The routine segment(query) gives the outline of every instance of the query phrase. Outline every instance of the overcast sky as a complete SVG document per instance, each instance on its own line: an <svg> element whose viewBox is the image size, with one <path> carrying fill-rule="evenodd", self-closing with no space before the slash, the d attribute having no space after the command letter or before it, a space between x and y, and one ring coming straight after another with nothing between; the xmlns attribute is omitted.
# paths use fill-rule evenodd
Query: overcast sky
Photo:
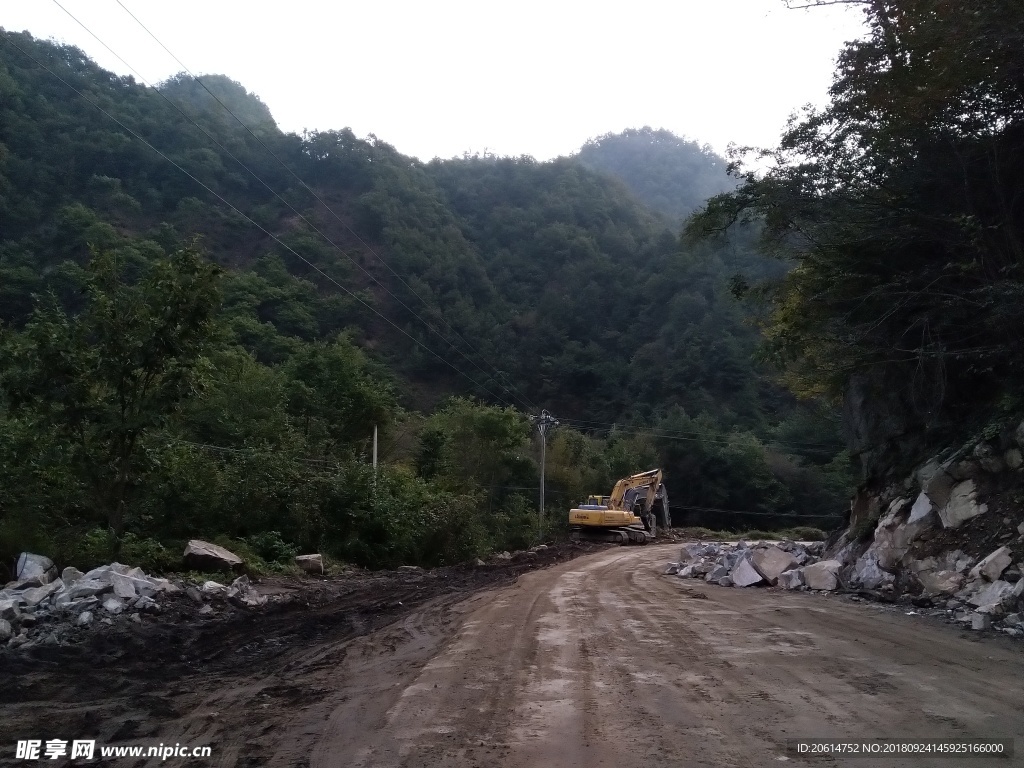
<svg viewBox="0 0 1024 768"><path fill-rule="evenodd" d="M483 0L329 0L264 3L218 0L121 1L194 73L224 73L261 97L284 131L351 127L358 136L374 133L404 153L424 159L455 156L470 151L549 158L575 151L587 138L630 127L666 128L724 151L729 143L774 146L789 114L804 103L824 103L841 43L862 35L861 13L843 6L791 12L778 0L635 0L614 3L568 0L499 2ZM60 0L61 4L146 79L156 83L182 69L114 0ZM103 67L125 75L131 71L50 0L2 0L0 26L77 45Z"/></svg>

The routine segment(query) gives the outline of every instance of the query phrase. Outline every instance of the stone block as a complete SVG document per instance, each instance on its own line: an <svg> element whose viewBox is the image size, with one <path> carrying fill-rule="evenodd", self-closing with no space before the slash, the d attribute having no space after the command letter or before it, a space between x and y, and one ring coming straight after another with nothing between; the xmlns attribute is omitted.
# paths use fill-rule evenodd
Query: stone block
<svg viewBox="0 0 1024 768"><path fill-rule="evenodd" d="M948 501L953 488L955 484L954 478L949 474L948 469L944 467L941 471L935 473L929 478L927 483L923 485L922 490L937 507L942 508Z"/></svg>
<svg viewBox="0 0 1024 768"><path fill-rule="evenodd" d="M679 562L683 564L691 562L697 559L700 555L703 548L701 544L697 543L688 543L683 545L680 553Z"/></svg>
<svg viewBox="0 0 1024 768"><path fill-rule="evenodd" d="M985 442L977 444L973 451L975 457L982 468L987 472L995 474L1005 471L1006 467L1001 456L991 444Z"/></svg>
<svg viewBox="0 0 1024 768"><path fill-rule="evenodd" d="M998 580L1002 574L1012 564L1012 557L1009 548L1004 546L999 548L980 561L970 572L970 578L975 579L981 577L990 582Z"/></svg>
<svg viewBox="0 0 1024 768"><path fill-rule="evenodd" d="M963 584L964 578L961 573L954 570L937 570L925 570L917 572L917 577L922 584L925 594L930 596L941 595L952 595L959 591Z"/></svg>
<svg viewBox="0 0 1024 768"><path fill-rule="evenodd" d="M200 540L192 540L187 543L183 556L184 563L187 567L202 571L217 570L229 571L241 567L243 563L242 559L225 548Z"/></svg>
<svg viewBox="0 0 1024 768"><path fill-rule="evenodd" d="M40 585L48 584L57 578L57 572L55 564L47 557L26 552L22 552L19 556L15 570L15 579L19 581L27 581L33 579L38 579Z"/></svg>
<svg viewBox="0 0 1024 768"><path fill-rule="evenodd" d="M867 589L876 589L885 584L894 582L894 576L880 567L878 559L878 553L873 546L867 550L854 564L853 571L851 578L854 583L859 584Z"/></svg>
<svg viewBox="0 0 1024 768"><path fill-rule="evenodd" d="M1014 586L1004 581L997 580L983 587L968 598L966 602L970 605L980 608L998 605L1002 605L1005 600L1013 598Z"/></svg>
<svg viewBox="0 0 1024 768"><path fill-rule="evenodd" d="M102 604L103 609L109 613L116 615L124 611L125 607L125 602L117 597L108 597Z"/></svg>
<svg viewBox="0 0 1024 768"><path fill-rule="evenodd" d="M763 582L763 578L745 557L737 565L731 573L731 577L735 586L740 587L746 587L756 585Z"/></svg>
<svg viewBox="0 0 1024 768"><path fill-rule="evenodd" d="M112 591L112 585L108 582L97 580L84 578L76 582L67 589L64 594L71 600L92 596L100 595Z"/></svg>
<svg viewBox="0 0 1024 768"><path fill-rule="evenodd" d="M716 583L721 579L730 575L730 569L724 565L717 565L706 575L705 580L710 583Z"/></svg>
<svg viewBox="0 0 1024 768"><path fill-rule="evenodd" d="M940 508L939 515L944 528L956 528L965 521L983 513L987 512L987 505L977 503L976 496L976 487L973 480L967 480L953 486L946 504Z"/></svg>
<svg viewBox="0 0 1024 768"><path fill-rule="evenodd" d="M825 560L802 568L805 585L810 589L817 590L832 591L839 588L838 574L842 566L840 562L833 560Z"/></svg>
<svg viewBox="0 0 1024 768"><path fill-rule="evenodd" d="M111 584L115 597L130 600L135 598L138 594L133 579L125 575L115 573L111 573Z"/></svg>
<svg viewBox="0 0 1024 768"><path fill-rule="evenodd" d="M36 606L43 602L55 593L60 591L64 586L62 580L58 579L39 587L24 590L21 594L22 600L29 606Z"/></svg>
<svg viewBox="0 0 1024 768"><path fill-rule="evenodd" d="M777 583L780 574L797 566L797 560L791 553L774 546L769 546L752 550L750 557L750 563L768 584L773 585Z"/></svg>
<svg viewBox="0 0 1024 768"><path fill-rule="evenodd" d="M295 564L302 570L307 573L321 575L324 573L324 569L322 555L318 554L308 554L306 555L299 555L295 557ZM678 571L678 564L675 564L677 569Z"/></svg>
<svg viewBox="0 0 1024 768"><path fill-rule="evenodd" d="M5 619L9 620L16 619L20 614L20 601L13 599L4 599L0 601L0 619Z"/></svg>
<svg viewBox="0 0 1024 768"><path fill-rule="evenodd" d="M805 585L803 574L801 567L783 572L779 577L778 582L778 586L789 590L796 589Z"/></svg>

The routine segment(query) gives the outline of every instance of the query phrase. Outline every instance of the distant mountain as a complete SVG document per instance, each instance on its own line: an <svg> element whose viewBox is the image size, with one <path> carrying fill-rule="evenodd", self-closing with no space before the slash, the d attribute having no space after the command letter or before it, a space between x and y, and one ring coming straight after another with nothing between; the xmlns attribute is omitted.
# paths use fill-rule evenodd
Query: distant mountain
<svg viewBox="0 0 1024 768"><path fill-rule="evenodd" d="M609 174L623 181L639 199L652 209L668 216L675 221L681 221L714 195L734 189L736 184L726 173L727 162L707 146L678 136L664 129L657 130L646 126L639 129L628 129L620 133L609 133L588 141L574 157L588 168Z"/></svg>
<svg viewBox="0 0 1024 768"><path fill-rule="evenodd" d="M486 157L419 163L378 139L360 140L346 129L301 136L282 133L259 98L225 76L174 77L154 90L105 72L75 49L10 34L9 39L61 75L79 94L8 44L3 46L0 188L5 222L0 233L0 319L20 326L32 306L31 296L53 292L69 306L76 302L79 272L92 247L107 247L123 236L185 239L198 235L212 258L233 271L226 299L239 340L263 361L279 361L291 338L311 342L348 329L400 378L415 406L424 407L468 383L431 353L441 356L479 381L472 393L506 392L509 383L529 397L584 418L612 422L636 413L655 414L676 406L751 427L764 425L758 374L750 359L757 338L724 288L737 263L763 262L752 250L681 252L676 224L654 214L612 174L659 193L665 210L680 211L724 187L721 159L666 132L646 129L590 141L577 157L549 161ZM264 229L251 225L207 190L211 190ZM224 111L218 99L256 133L255 138ZM428 325L444 331L448 344L430 331ZM164 153L163 158L125 129Z"/></svg>
<svg viewBox="0 0 1024 768"><path fill-rule="evenodd" d="M253 130L277 130L276 123L267 105L255 94L248 91L239 83L223 75L202 75L200 84L190 73L182 72L158 85L158 89L191 114L201 113L216 120L235 121L222 107L227 107L245 126Z"/></svg>
<svg viewBox="0 0 1024 768"><path fill-rule="evenodd" d="M552 495L560 505L642 468L663 466L677 504L732 511L713 525L766 524L776 512L791 524L839 504L820 468L834 455L834 428L805 414L753 361L759 337L728 288L731 275L776 269L746 239L689 248L679 242L681 216L728 185L720 157L665 132L646 129L591 141L574 157L553 159L476 157L421 163L373 136L361 140L348 129L298 134L282 133L260 99L226 76L202 76L206 87L180 76L153 89L103 70L76 48L0 31L0 559L25 547L18 525L42 517L76 521L76 530L52 534L76 536L119 505L84 498L92 467L121 467L122 458L96 460L86 441L75 459L43 403L26 417L21 377L37 376L62 336L48 328L87 328L97 265L111 264L130 286L146 275L159 287L169 254L192 242L217 266L220 301L202 365L205 391L150 434L145 462L139 453L139 494L126 529L175 544L198 533L230 533L283 557L274 537L361 563L458 562L494 546L510 550L534 539L533 488L539 481L530 456L528 411L549 408L563 421L547 456ZM376 484L361 458L377 424L397 442L410 435L402 471ZM54 308L43 325L29 323L39 306ZM462 401L437 409L453 395L469 395L487 404ZM79 394L107 391L86 379Z"/></svg>

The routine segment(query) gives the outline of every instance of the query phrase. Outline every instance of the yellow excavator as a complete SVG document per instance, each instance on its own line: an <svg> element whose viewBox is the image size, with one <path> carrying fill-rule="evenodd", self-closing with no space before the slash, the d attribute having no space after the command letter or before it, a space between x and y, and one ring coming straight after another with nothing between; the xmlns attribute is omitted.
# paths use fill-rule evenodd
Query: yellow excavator
<svg viewBox="0 0 1024 768"><path fill-rule="evenodd" d="M570 510L569 517L572 539L577 540L583 539L625 544L646 544L655 538L659 516L662 527L671 528L668 503L668 493L662 481L662 473L659 468L620 479L608 496L591 495L586 503ZM660 515L656 514L656 509L660 505Z"/></svg>

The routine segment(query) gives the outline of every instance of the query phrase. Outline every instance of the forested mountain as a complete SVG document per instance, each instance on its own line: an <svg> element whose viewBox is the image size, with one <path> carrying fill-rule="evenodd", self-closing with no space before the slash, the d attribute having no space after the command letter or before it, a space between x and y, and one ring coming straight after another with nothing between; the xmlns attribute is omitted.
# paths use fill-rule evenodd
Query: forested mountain
<svg viewBox="0 0 1024 768"><path fill-rule="evenodd" d="M665 214L674 222L679 222L698 209L711 197L734 189L737 183L727 175L727 162L709 147L678 136L664 129L656 130L646 126L639 129L628 129L618 134L610 133L588 140L574 157L586 167L607 173L622 180L638 199L655 211Z"/></svg>
<svg viewBox="0 0 1024 768"><path fill-rule="evenodd" d="M757 338L727 287L735 271L761 276L774 270L747 241L681 248L676 223L648 209L620 182L573 157L540 164L528 158L476 158L418 163L374 137L359 140L349 130L284 135L259 99L226 77L174 78L155 90L103 71L76 49L0 33L0 313L3 365L0 375L0 549L6 552L39 535L81 554L83 545L150 547L200 534L228 536L268 552L301 545L367 563L448 561L494 546L515 547L536 534L526 527L537 474L524 411L546 406L578 429L562 429L551 445L551 496L558 521L570 499L609 485L617 476L660 462L680 479L674 502L728 510L718 526L770 522L831 513L838 500L817 469L839 450L830 419L796 407L751 361ZM373 487L363 459L374 423L383 427L385 466ZM480 399L446 401L454 393Z"/></svg>

